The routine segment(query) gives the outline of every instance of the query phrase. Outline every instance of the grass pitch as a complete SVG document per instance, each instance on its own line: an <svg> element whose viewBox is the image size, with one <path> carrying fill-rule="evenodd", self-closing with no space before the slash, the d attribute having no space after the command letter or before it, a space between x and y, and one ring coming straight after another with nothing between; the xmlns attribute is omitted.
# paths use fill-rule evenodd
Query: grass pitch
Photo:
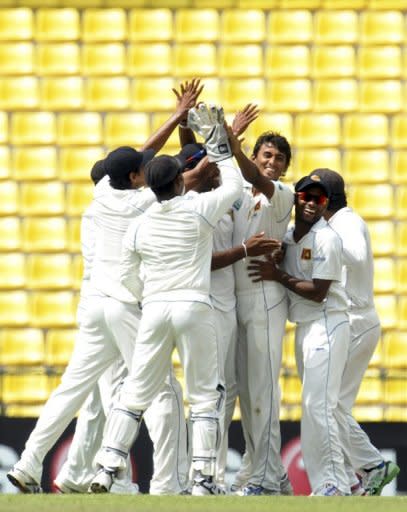
<svg viewBox="0 0 407 512"><path fill-rule="evenodd" d="M147 495L125 496L106 494L108 495L0 495L0 512L7 512L163 512L292 512L399 512L407 510L407 497L336 497L328 498L312 497L248 497L244 498L235 496L213 497L167 496L160 497Z"/></svg>

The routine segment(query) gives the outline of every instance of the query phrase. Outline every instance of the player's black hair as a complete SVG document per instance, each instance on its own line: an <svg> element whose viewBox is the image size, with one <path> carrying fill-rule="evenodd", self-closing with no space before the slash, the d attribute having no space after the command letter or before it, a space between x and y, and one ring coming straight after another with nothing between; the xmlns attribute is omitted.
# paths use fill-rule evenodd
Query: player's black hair
<svg viewBox="0 0 407 512"><path fill-rule="evenodd" d="M290 145L287 139L283 136L277 132L273 131L266 131L260 135L257 139L253 148L252 155L256 157L260 149L263 144L271 144L277 148L280 152L284 154L286 158L287 166L288 167L290 163L292 154Z"/></svg>

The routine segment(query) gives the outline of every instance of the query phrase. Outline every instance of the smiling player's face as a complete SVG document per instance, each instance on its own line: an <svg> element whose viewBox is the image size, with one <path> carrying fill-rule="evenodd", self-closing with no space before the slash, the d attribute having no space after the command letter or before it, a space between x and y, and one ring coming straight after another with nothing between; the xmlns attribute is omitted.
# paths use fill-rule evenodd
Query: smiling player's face
<svg viewBox="0 0 407 512"><path fill-rule="evenodd" d="M322 216L328 204L328 200L323 190L319 186L310 187L303 191L296 193L296 205L295 207L296 219L304 222L308 224L315 224Z"/></svg>
<svg viewBox="0 0 407 512"><path fill-rule="evenodd" d="M261 174L272 180L277 181L287 170L287 159L285 154L281 152L271 143L263 143L261 146L257 154L253 159L257 166Z"/></svg>

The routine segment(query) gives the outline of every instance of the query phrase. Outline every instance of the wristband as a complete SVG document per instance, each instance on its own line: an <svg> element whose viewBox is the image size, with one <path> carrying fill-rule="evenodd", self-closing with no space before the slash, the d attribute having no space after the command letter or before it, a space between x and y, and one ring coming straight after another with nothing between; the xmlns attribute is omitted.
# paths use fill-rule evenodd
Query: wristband
<svg viewBox="0 0 407 512"><path fill-rule="evenodd" d="M245 255L245 257L246 259L248 255L247 251L247 247L245 243L243 241L241 245L243 246L243 247Z"/></svg>

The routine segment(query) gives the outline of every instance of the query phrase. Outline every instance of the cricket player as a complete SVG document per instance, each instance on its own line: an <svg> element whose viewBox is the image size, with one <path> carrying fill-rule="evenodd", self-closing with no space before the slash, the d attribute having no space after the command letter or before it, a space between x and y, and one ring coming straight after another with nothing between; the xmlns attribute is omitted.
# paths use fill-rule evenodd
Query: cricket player
<svg viewBox="0 0 407 512"><path fill-rule="evenodd" d="M182 167L176 158L164 155L155 159L146 170L146 180L157 196L158 202L132 223L126 235L121 268L121 280L135 296L143 296L143 314L138 334L131 373L125 380L117 401L108 419L103 446L96 459L101 468L90 487L92 492L108 492L115 478L123 467L126 456L137 434L143 413L161 388L170 363L173 347L177 347L184 370L186 394L191 407L192 439L193 495L213 495L221 492L213 480L219 432L218 419L224 396L224 388L220 381L213 311L209 294L213 228L243 191L241 177L234 165L221 109L201 104L189 112L188 121L191 127L204 137L209 160L217 162L222 178L222 185L208 193L183 196L184 186ZM144 282L140 281L139 270L142 262L144 270Z"/></svg>
<svg viewBox="0 0 407 512"><path fill-rule="evenodd" d="M235 151L235 156L246 182L243 195L234 215L233 245L242 247L246 256L234 264L236 288L238 325L237 374L242 421L246 444L245 464L236 477L235 485L243 487L243 495L254 495L291 493L291 487L282 464L280 455L281 441L279 416L280 404L279 378L282 355L282 344L287 316L287 296L285 288L279 283L262 281L254 283L248 276L247 268L251 260L247 247L247 240L254 235L262 233L265 238L281 242L288 225L294 200L293 192L288 186L278 181L290 165L291 151L288 141L282 136L273 132L265 132L256 141L251 160L246 157L241 148Z"/></svg>
<svg viewBox="0 0 407 512"><path fill-rule="evenodd" d="M373 256L368 228L363 219L347 206L344 180L339 173L329 169L316 169L312 173L321 177L330 186L331 196L323 217L328 221L328 225L338 234L342 241L343 250L344 276L344 285L348 298L350 330L350 346L343 376L339 400L341 405L345 410L349 437L345 434L345 451L351 463L351 467L347 467L351 485L352 494L380 495L384 486L393 480L401 469L391 461L385 461L379 451L373 446L368 437L353 417L352 410L365 371L380 339L380 321L374 305L373 280L374 272ZM355 474L354 470L363 477L361 483Z"/></svg>
<svg viewBox="0 0 407 512"><path fill-rule="evenodd" d="M202 89L199 80L185 84L177 109L164 124L147 142L143 152L129 147L121 147L109 153L104 162L107 174L95 187L94 201L95 239L95 250L90 279L91 289L88 300L86 317L82 318L76 344L70 361L59 385L47 402L19 460L7 476L12 483L25 493L41 493L40 485L43 459L82 405L100 377L120 355L129 369L132 362L135 337L141 312L137 299L120 283L118 266L120 261L122 238L131 220L145 211L156 199L151 190L143 188L145 184L143 169L145 165L163 145L184 115L184 111L193 106ZM157 412L153 423L160 425L171 419L173 414L182 415L175 391L176 382L168 367L168 377L159 392L172 395L170 412L160 402L160 395L156 396ZM180 463L175 449L175 458L167 459L167 452L162 464L172 472L174 466ZM154 446L160 446L160 440L155 438L153 428L150 432ZM182 493L185 478L176 483Z"/></svg>
<svg viewBox="0 0 407 512"><path fill-rule="evenodd" d="M344 458L338 423L343 420L338 405L349 345L349 321L347 313L347 296L342 284L342 244L340 238L323 218L330 192L328 186L319 176L312 174L298 181L295 187L295 226L284 236L285 256L280 269L271 261L253 260L249 266L249 275L254 281L269 280L281 283L289 292L289 320L296 323L296 355L298 371L302 381L302 400L301 443L304 462L314 495L325 496L350 495L350 483L345 469Z"/></svg>

